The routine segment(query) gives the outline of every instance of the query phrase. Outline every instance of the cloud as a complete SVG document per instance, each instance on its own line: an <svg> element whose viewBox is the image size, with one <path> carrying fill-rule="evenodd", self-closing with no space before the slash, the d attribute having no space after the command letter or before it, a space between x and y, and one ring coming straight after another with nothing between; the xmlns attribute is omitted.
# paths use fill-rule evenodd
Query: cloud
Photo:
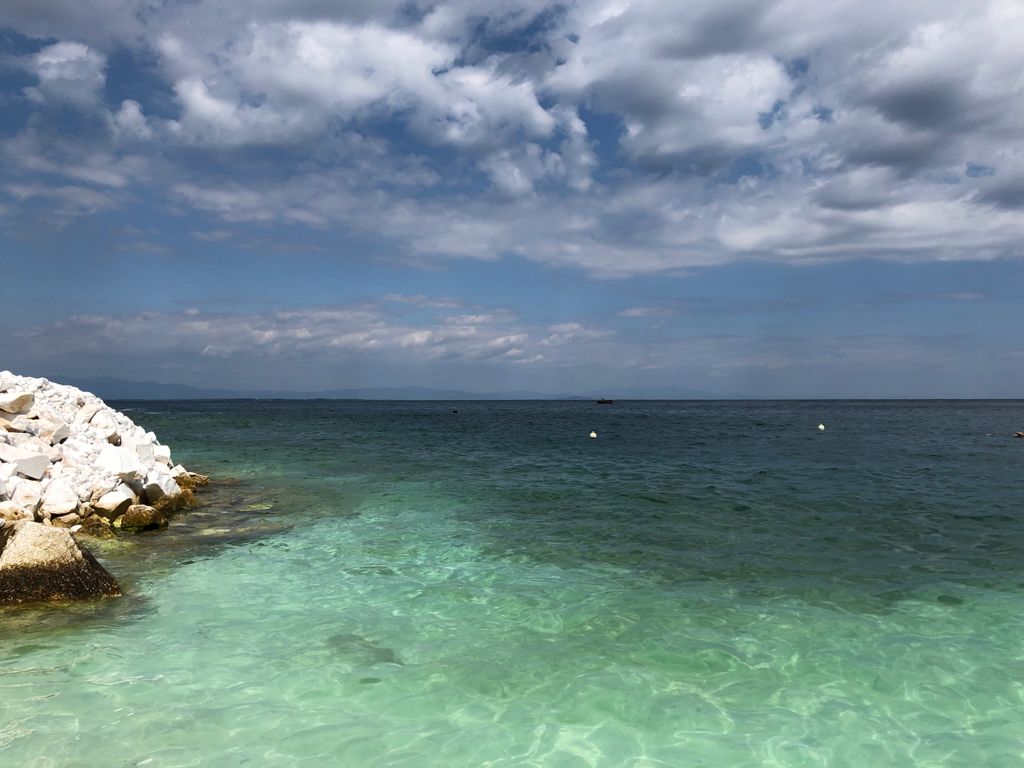
<svg viewBox="0 0 1024 768"><path fill-rule="evenodd" d="M539 105L532 84L500 72L492 62L474 66L458 64L459 47L377 24L355 24L324 20L320 21L251 22L241 36L234 36L211 50L203 50L182 37L164 36L159 42L160 51L176 78L174 88L183 113L171 126L183 139L200 144L229 146L305 140L328 129L331 123L383 114L407 115L409 126L428 141L471 149L494 147L505 137L546 136L553 130L555 119Z"/></svg>
<svg viewBox="0 0 1024 768"><path fill-rule="evenodd" d="M66 39L79 40L95 46L134 42L143 31L141 18L150 2L146 0L91 0L87 3L76 0L48 0L42 3L35 0L5 0L0 6L0 28L12 29L30 37L42 39Z"/></svg>
<svg viewBox="0 0 1024 768"><path fill-rule="evenodd" d="M99 102L105 82L106 57L82 43L62 41L48 46L25 58L24 64L38 79L37 85L25 89L25 94L31 101L44 105L54 105L67 104L82 108L91 108Z"/></svg>
<svg viewBox="0 0 1024 768"><path fill-rule="evenodd" d="M418 308L431 308L460 309L465 308L465 304L457 299L449 298L440 298L428 297L421 294L414 295L392 294L388 294L382 297L382 301L404 304L408 304Z"/></svg>
<svg viewBox="0 0 1024 768"><path fill-rule="evenodd" d="M632 318L640 318L663 317L674 315L675 311L666 307L644 306L636 306L621 310L617 313L619 317Z"/></svg>
<svg viewBox="0 0 1024 768"><path fill-rule="evenodd" d="M193 305L180 312L147 312L111 315L93 314L75 316L70 322L36 327L17 334L24 342L43 337L74 359L116 348L118 355L148 357L159 355L196 356L216 358L307 361L324 357L337 361L369 357L384 360L422 361L447 360L485 364L523 358L540 348L582 339L596 339L608 335L571 322L547 329L524 326L514 313L500 309L470 314L431 314L413 321L387 310L386 304L396 302L436 311L453 309L454 300L388 296L381 300L341 306L283 310L246 314L207 313Z"/></svg>
<svg viewBox="0 0 1024 768"><path fill-rule="evenodd" d="M399 381L476 389L465 382L493 382L490 386L558 392L589 392L601 387L617 390L684 384L724 394L755 394L786 397L815 396L1009 396L1024 385L1024 369L1013 339L897 334L800 336L720 334L625 336L574 320L543 326L530 324L502 309L450 315L443 309L415 321L388 311L385 301L370 300L340 306L232 313L204 311L200 302L180 311L82 315L10 333L4 359L15 368L39 370L59 359L62 372L95 371L131 378L138 369L168 380L189 382L244 381L243 388L296 387L296 382L322 381L331 386L355 386L367 376L377 385Z"/></svg>
<svg viewBox="0 0 1024 768"><path fill-rule="evenodd" d="M49 202L51 206L48 213L58 225L66 222L70 219L82 215L91 214L115 208L118 202L111 195L86 187L71 185L56 186L36 184L7 184L0 188L3 192L19 202L41 199Z"/></svg>
<svg viewBox="0 0 1024 768"><path fill-rule="evenodd" d="M205 0L156 4L103 1L89 20L71 5L7 4L0 20L34 39L38 49L17 59L37 80L23 94L32 113L18 134L4 140L9 209L43 198L93 197L93 204L63 205L63 216L86 216L149 196L209 221L189 228L218 230L216 220L304 226L383 241L388 257L414 262L515 256L601 278L666 273L747 260L805 263L862 258L914 261L1020 257L1019 232L1024 224L1024 88L1018 39L1024 11L1015 0L984 0L980 3L780 0L599 0L578 4L452 0L421 7L398 2L329 4L264 0L229 7ZM147 64L146 76L107 86L108 62L125 50ZM68 131L53 106L93 114L94 123Z"/></svg>
<svg viewBox="0 0 1024 768"><path fill-rule="evenodd" d="M133 141L146 141L154 137L154 131L147 119L143 114L139 102L127 98L122 102L118 111L110 115L109 121L111 129L117 139Z"/></svg>

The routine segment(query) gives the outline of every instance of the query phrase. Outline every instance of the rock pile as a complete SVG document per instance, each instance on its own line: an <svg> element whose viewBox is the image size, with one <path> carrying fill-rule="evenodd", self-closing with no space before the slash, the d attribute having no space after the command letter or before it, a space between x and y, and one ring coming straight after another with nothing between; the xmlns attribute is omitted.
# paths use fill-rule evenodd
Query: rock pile
<svg viewBox="0 0 1024 768"><path fill-rule="evenodd" d="M81 524L96 531L106 526L136 530L166 525L165 513L190 502L192 488L206 479L172 463L170 449L123 414L108 407L97 396L40 378L22 377L3 370L0 374L0 521L33 521L51 526L68 527Z"/></svg>

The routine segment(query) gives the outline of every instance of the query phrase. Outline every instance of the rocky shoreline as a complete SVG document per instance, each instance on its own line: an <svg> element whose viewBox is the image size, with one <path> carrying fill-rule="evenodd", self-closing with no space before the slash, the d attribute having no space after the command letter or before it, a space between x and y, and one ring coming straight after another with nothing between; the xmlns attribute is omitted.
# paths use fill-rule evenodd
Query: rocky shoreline
<svg viewBox="0 0 1024 768"><path fill-rule="evenodd" d="M30 601L120 595L118 584L72 536L78 532L107 537L119 531L140 531L166 527L168 514L195 503L194 490L209 480L172 462L170 447L92 394L42 378L22 377L0 371L0 605Z"/></svg>

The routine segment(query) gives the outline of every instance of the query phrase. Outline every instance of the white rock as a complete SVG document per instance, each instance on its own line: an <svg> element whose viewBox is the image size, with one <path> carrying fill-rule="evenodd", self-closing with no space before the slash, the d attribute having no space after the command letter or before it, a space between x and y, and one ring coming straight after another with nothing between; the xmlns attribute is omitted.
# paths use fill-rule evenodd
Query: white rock
<svg viewBox="0 0 1024 768"><path fill-rule="evenodd" d="M7 443L16 447L36 453L43 453L46 449L50 447L49 444L41 440L29 432L17 432L13 433L8 433L5 437Z"/></svg>
<svg viewBox="0 0 1024 768"><path fill-rule="evenodd" d="M90 493L90 498L94 501L113 490L122 484L116 476L112 475L104 475L99 477L91 478L89 487Z"/></svg>
<svg viewBox="0 0 1024 768"><path fill-rule="evenodd" d="M90 427L98 431L106 441L115 444L119 443L119 427L111 411L107 410L99 410L89 422Z"/></svg>
<svg viewBox="0 0 1024 768"><path fill-rule="evenodd" d="M8 481L9 499L29 514L33 514L39 506L42 496L42 482L20 478L11 478L15 483L12 491L11 486L11 481Z"/></svg>
<svg viewBox="0 0 1024 768"><path fill-rule="evenodd" d="M39 428L37 432L37 436L55 446L70 437L70 427L64 420L57 417L52 417L41 419Z"/></svg>
<svg viewBox="0 0 1024 768"><path fill-rule="evenodd" d="M0 461L14 464L18 473L28 478L37 480L43 477L50 463L49 459L46 455L22 448L0 443Z"/></svg>
<svg viewBox="0 0 1024 768"><path fill-rule="evenodd" d="M171 462L171 452L169 446L159 445L153 445L153 460L165 465L170 466Z"/></svg>
<svg viewBox="0 0 1024 768"><path fill-rule="evenodd" d="M76 424L86 424L104 407L103 402L95 401L84 405L76 412L73 421Z"/></svg>
<svg viewBox="0 0 1024 768"><path fill-rule="evenodd" d="M106 474L114 475L124 481L142 480L146 475L146 468L142 465L134 451L121 447L107 445L99 453L95 461L96 467Z"/></svg>
<svg viewBox="0 0 1024 768"><path fill-rule="evenodd" d="M139 486L139 491L129 485L124 483L119 483L114 489L115 492L119 492L131 498L133 504L139 503L141 499L140 492L142 484L137 482L135 485Z"/></svg>
<svg viewBox="0 0 1024 768"><path fill-rule="evenodd" d="M65 479L54 479L46 487L41 500L40 509L44 515L55 516L66 515L77 511L79 504L78 495Z"/></svg>
<svg viewBox="0 0 1024 768"><path fill-rule="evenodd" d="M148 467L154 463L154 445L145 438L122 438L121 446L133 450L142 464Z"/></svg>
<svg viewBox="0 0 1024 768"><path fill-rule="evenodd" d="M149 504L152 504L165 497L173 498L180 494L181 490L174 478L168 473L155 468L148 473L144 487L144 494Z"/></svg>
<svg viewBox="0 0 1024 768"><path fill-rule="evenodd" d="M34 402L34 396L31 392L13 391L0 394L0 410L13 414L21 413L30 409Z"/></svg>
<svg viewBox="0 0 1024 768"><path fill-rule="evenodd" d="M120 490L114 490L105 494L91 504L93 508L100 515L109 519L113 519L123 514L135 502L132 496Z"/></svg>
<svg viewBox="0 0 1024 768"><path fill-rule="evenodd" d="M160 445L156 435L131 421L128 416L111 409L98 398L73 387L2 371L0 375L0 401L8 407L0 409L0 502L8 515L58 524L71 525L79 514L85 515L103 498L102 507L117 510L127 499L132 505L141 502L147 491L155 499L182 493L173 478L188 473L180 465L171 470L171 448Z"/></svg>
<svg viewBox="0 0 1024 768"><path fill-rule="evenodd" d="M12 414L0 411L0 428L8 432L16 432L21 433L30 432L33 427L33 422L26 415L20 414Z"/></svg>

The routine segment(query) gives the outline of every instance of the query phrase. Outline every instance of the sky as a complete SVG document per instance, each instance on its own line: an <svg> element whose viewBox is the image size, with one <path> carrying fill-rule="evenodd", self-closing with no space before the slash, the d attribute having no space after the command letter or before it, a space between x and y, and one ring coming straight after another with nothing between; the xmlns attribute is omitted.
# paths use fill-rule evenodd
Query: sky
<svg viewBox="0 0 1024 768"><path fill-rule="evenodd" d="M600 0L568 2L537 0L350 0L4 0L0 7L0 367L27 375L125 378L243 389L316 389L412 385L482 392L526 390L552 394L675 391L770 397L1022 397L1024 386L1024 4L1018 0Z"/></svg>

